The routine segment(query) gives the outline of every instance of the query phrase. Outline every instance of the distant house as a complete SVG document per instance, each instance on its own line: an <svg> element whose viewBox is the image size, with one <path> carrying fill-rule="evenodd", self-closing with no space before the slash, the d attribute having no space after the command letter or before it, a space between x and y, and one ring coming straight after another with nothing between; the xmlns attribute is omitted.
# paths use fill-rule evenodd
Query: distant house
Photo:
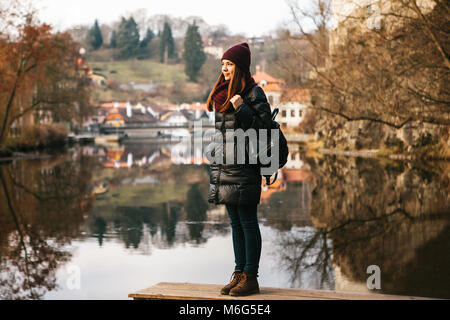
<svg viewBox="0 0 450 320"><path fill-rule="evenodd" d="M118 108L112 108L106 116L104 124L107 125L115 127L118 127L125 126L125 120L122 114L120 113Z"/></svg>
<svg viewBox="0 0 450 320"><path fill-rule="evenodd" d="M172 111L167 111L163 113L160 117L160 123L170 126L188 126L190 121L190 116L178 110L170 110ZM163 133L171 135L173 137L188 137L190 134L189 129L185 128L163 130Z"/></svg>
<svg viewBox="0 0 450 320"><path fill-rule="evenodd" d="M146 108L139 109L135 108L137 109L126 110L128 109L119 109L119 112L123 117L126 125L137 126L144 125L157 122L157 119L147 112Z"/></svg>
<svg viewBox="0 0 450 320"><path fill-rule="evenodd" d="M303 120L310 105L310 93L308 89L300 88L286 88L284 80L275 78L265 72L260 71L259 65L257 68L257 72L252 76L258 84L264 91L272 110L276 108L279 108L279 113L276 119L281 124L282 128L290 128L297 127Z"/></svg>
<svg viewBox="0 0 450 320"><path fill-rule="evenodd" d="M106 77L102 75L93 73L89 75L89 77L93 83L99 86L105 86L106 84Z"/></svg>
<svg viewBox="0 0 450 320"><path fill-rule="evenodd" d="M215 46L205 46L204 48L204 52L218 59L222 59L220 58L222 57L224 52L224 48L223 47Z"/></svg>
<svg viewBox="0 0 450 320"><path fill-rule="evenodd" d="M118 109L123 108L127 108L129 105L131 108L131 104L128 102L105 102L100 105L101 109L107 113L112 109L114 108Z"/></svg>
<svg viewBox="0 0 450 320"><path fill-rule="evenodd" d="M155 104L145 105L140 102L133 106L130 102L106 102L101 104L101 114L107 114L114 108L120 110L126 110L126 113L132 114L137 112L138 115L144 114L149 115L154 119L159 120L160 116L166 111L167 111L167 107L165 107ZM153 119L148 118L149 121L153 121Z"/></svg>
<svg viewBox="0 0 450 320"><path fill-rule="evenodd" d="M257 46L262 47L264 46L265 42L264 38L260 37L253 37L248 39L248 43L253 46Z"/></svg>
<svg viewBox="0 0 450 320"><path fill-rule="evenodd" d="M157 118L151 115L144 106L138 104L138 107L132 108L130 104L126 104L124 108L113 108L107 113L105 121L105 125L118 126L135 126L144 125L157 122Z"/></svg>
<svg viewBox="0 0 450 320"><path fill-rule="evenodd" d="M256 72L253 76L254 79L262 89L263 89L272 108L278 107L285 83L285 80L275 78L265 72L261 71L259 66L256 67Z"/></svg>
<svg viewBox="0 0 450 320"><path fill-rule="evenodd" d="M100 115L94 115L89 117L84 121L83 122L82 127L85 128L90 131L97 131L98 129L98 125L106 122L106 115L98 114Z"/></svg>
<svg viewBox="0 0 450 320"><path fill-rule="evenodd" d="M182 112L178 110L171 110L164 112L160 117L160 122L167 125L175 125L173 126L182 125L187 125L189 121L189 116Z"/></svg>
<svg viewBox="0 0 450 320"><path fill-rule="evenodd" d="M177 110L182 113L188 121L188 123L192 123L196 120L195 118L195 114L193 110L192 110L180 109L182 110Z"/></svg>
<svg viewBox="0 0 450 320"><path fill-rule="evenodd" d="M298 88L293 89L287 89L283 92L278 106L279 110L279 115L277 118L282 127L286 128L289 127L295 127L299 125L303 120L306 114L307 110L310 106L310 93L308 89Z"/></svg>
<svg viewBox="0 0 450 320"><path fill-rule="evenodd" d="M146 108L147 110L151 115L159 120L161 115L167 108L156 104L149 104L151 105L147 105Z"/></svg>
<svg viewBox="0 0 450 320"><path fill-rule="evenodd" d="M201 120L203 125L204 124L208 124L210 125L214 123L214 113L207 112L206 104L204 103L198 103L188 104L187 103L179 105L179 110L182 111L184 110L189 112L189 113L193 115L193 119L191 116L191 120L196 121Z"/></svg>

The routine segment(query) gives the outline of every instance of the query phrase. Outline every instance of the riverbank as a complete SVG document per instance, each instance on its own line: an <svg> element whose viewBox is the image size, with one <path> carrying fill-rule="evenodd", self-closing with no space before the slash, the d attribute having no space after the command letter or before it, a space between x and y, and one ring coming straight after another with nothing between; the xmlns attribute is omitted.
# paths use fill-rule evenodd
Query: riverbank
<svg viewBox="0 0 450 320"><path fill-rule="evenodd" d="M51 123L49 124L33 125L26 128L21 136L17 136L7 137L5 143L0 146L0 161L7 161L22 158L31 158L42 157L41 152L49 152L64 150L68 144L68 140L69 130L64 125L57 123Z"/></svg>
<svg viewBox="0 0 450 320"><path fill-rule="evenodd" d="M8 149L0 148L0 159L7 158L11 157L13 154L13 152L12 151Z"/></svg>
<svg viewBox="0 0 450 320"><path fill-rule="evenodd" d="M54 155L52 154L44 153L28 152L30 153L20 152L12 152L7 154L3 153L5 151L3 150L1 151L0 152L0 163L5 162L7 162L20 159L25 160L37 159L50 158Z"/></svg>
<svg viewBox="0 0 450 320"><path fill-rule="evenodd" d="M377 149L379 148L371 149L353 150L349 148L344 149L342 148L326 148L323 140L318 140L310 139L299 144L305 152L314 151L323 154L353 157L374 158L411 161L421 160L430 161L450 161L450 154L447 147L441 144L416 148L410 148L408 153L396 147L392 148Z"/></svg>
<svg viewBox="0 0 450 320"><path fill-rule="evenodd" d="M350 150L342 150L319 148L304 148L304 152L314 151L320 154L333 155L351 157L373 158L377 158L381 159L386 158L393 160L413 161L417 160L436 161L450 161L450 158L443 158L423 157L419 155L409 154L386 154L377 149L371 150L352 151ZM43 153L41 152L46 150L49 151L61 150L61 145L57 148L50 147L48 148L40 148L18 151L14 151L7 149L0 149L0 162L5 162L20 159L27 159L47 158L52 156L51 154Z"/></svg>
<svg viewBox="0 0 450 320"><path fill-rule="evenodd" d="M370 150L354 151L346 150L324 149L322 148L317 150L320 153L324 154L345 156L352 157L375 158L386 158L394 160L400 160L413 161L417 160L436 161L450 161L450 158L445 158L427 157L420 154L387 154L378 149Z"/></svg>
<svg viewBox="0 0 450 320"><path fill-rule="evenodd" d="M20 159L27 160L35 159L50 158L56 153L64 152L64 151L69 145L69 143L64 143L58 142L58 143L42 145L16 145L12 148L0 148L0 163L7 162Z"/></svg>

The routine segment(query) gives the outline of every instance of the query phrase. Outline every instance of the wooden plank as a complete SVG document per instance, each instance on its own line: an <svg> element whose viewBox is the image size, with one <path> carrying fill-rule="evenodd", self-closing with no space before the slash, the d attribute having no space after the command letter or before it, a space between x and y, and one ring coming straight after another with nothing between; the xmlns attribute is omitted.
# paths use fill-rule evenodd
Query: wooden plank
<svg viewBox="0 0 450 320"><path fill-rule="evenodd" d="M151 287L129 294L128 297L136 299L157 299L180 300L331 300L412 300L427 299L422 297L400 296L381 294L359 293L340 292L324 290L280 289L282 288L263 287L259 288L261 293L242 297L235 297L227 295L221 295L219 292L223 285L211 284L200 284L167 282L161 282Z"/></svg>

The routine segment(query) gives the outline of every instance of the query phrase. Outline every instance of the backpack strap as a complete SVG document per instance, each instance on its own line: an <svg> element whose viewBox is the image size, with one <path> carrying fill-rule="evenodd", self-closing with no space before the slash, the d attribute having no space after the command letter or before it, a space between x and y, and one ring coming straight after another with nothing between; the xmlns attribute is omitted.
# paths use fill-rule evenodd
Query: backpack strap
<svg viewBox="0 0 450 320"><path fill-rule="evenodd" d="M275 108L273 111L271 116L272 120L275 120L276 117L279 112L279 108Z"/></svg>
<svg viewBox="0 0 450 320"><path fill-rule="evenodd" d="M265 176L266 181L266 185L268 185L268 186L273 184L277 179L278 172L276 172L274 178L272 182L270 182L270 177L272 176Z"/></svg>

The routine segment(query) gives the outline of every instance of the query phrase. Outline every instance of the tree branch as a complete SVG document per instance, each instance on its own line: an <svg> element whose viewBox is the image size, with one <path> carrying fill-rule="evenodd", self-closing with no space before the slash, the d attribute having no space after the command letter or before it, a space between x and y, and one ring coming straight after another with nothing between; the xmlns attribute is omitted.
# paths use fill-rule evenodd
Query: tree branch
<svg viewBox="0 0 450 320"><path fill-rule="evenodd" d="M414 10L423 24L427 32L444 60L444 62L447 68L450 69L450 59L446 52L445 52L443 48L432 31L430 27L428 22L418 6L416 2L416 0L409 0L412 5Z"/></svg>
<svg viewBox="0 0 450 320"><path fill-rule="evenodd" d="M353 118L343 113L338 111L334 111L323 107L313 107L313 109L317 109L335 115L339 116L347 120L348 121L356 121L365 120L383 124L399 129L401 128L408 123L412 121L412 117L405 120L401 123L397 124L380 119L370 117L366 116L355 117Z"/></svg>

